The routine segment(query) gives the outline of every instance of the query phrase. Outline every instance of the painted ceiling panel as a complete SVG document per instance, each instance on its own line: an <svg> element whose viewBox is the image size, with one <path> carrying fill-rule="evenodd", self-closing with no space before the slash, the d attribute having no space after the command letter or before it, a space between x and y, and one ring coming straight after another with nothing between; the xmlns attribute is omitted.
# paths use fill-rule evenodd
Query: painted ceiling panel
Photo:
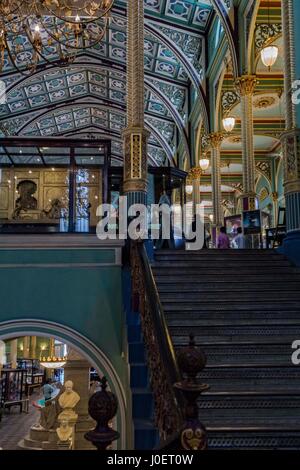
<svg viewBox="0 0 300 470"><path fill-rule="evenodd" d="M42 136L59 135L70 135L88 128L118 136L125 127L126 93L126 1L116 1L109 28L102 42L89 50L88 54L82 54L77 57L73 65L45 70L33 75L26 71L26 65L32 60L32 49L27 37L22 35L13 43L18 67L28 76L24 77L13 68L6 57L2 78L8 90L6 103L0 106L0 132L6 135L38 135ZM182 119L183 124L187 122L188 112L187 106L190 77L180 55L189 61L201 81L204 76L205 50L205 33L209 25L213 10L209 0L145 0L146 21L156 29L152 32L145 30L145 105L146 121L152 131L150 139L149 154L154 161L159 162L165 161L166 155L174 152L175 144L176 116ZM48 45L45 56L52 61L60 59L56 45ZM155 30L177 46L177 52L170 49ZM41 21L46 23L49 28L55 28L55 19L44 16ZM46 37L46 32L41 24L41 34ZM67 104L68 110L60 109ZM119 146L120 156L123 150ZM115 142L115 149L119 144ZM46 107L48 112L44 115Z"/></svg>

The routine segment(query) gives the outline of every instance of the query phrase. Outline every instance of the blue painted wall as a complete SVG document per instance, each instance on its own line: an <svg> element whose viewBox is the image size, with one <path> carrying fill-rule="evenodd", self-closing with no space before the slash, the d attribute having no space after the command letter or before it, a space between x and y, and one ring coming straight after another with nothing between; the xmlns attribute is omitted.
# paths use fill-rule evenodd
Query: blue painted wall
<svg viewBox="0 0 300 470"><path fill-rule="evenodd" d="M110 360L120 377L125 379L126 371L126 366L122 357L125 324L123 312L122 299L121 266L114 265L115 259L115 250L83 249L27 249L0 249L0 322L15 319L34 319L52 321L72 328L90 340L103 351Z"/></svg>

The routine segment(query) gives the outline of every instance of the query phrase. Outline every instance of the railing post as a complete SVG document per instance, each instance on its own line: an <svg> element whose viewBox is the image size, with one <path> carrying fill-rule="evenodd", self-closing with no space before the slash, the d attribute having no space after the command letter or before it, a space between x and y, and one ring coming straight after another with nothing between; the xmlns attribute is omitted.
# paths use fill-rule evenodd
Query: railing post
<svg viewBox="0 0 300 470"><path fill-rule="evenodd" d="M86 433L84 437L96 447L99 452L107 449L111 445L113 441L117 440L120 436L118 432L109 427L109 423L116 415L118 407L118 403L115 395L111 392L107 391L107 381L106 377L102 377L101 382L101 391L97 392L90 397L88 407L89 414L97 423L96 428L93 430Z"/></svg>
<svg viewBox="0 0 300 470"><path fill-rule="evenodd" d="M188 347L182 348L177 355L177 361L184 379L174 385L174 388L181 391L185 399L184 416L185 420L180 433L180 445L181 449L194 451L207 449L207 435L205 426L200 421L198 417L198 411L197 400L201 393L208 389L210 385L198 383L197 375L203 370L206 364L206 356L202 350L196 347L193 334L190 334L190 341Z"/></svg>

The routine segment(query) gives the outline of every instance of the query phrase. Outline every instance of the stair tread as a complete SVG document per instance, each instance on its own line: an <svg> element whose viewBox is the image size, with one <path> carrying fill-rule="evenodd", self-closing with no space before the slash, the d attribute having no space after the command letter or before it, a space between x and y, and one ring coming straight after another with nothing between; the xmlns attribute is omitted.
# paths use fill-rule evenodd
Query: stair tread
<svg viewBox="0 0 300 470"><path fill-rule="evenodd" d="M204 250L196 252L161 250L155 252L155 262L151 265L175 349L187 345L189 332L194 333L196 343L207 353L208 363L199 376L199 381L210 385L210 389L203 393L199 399L200 409L199 415L209 433L235 433L235 437L241 438L248 433L267 433L278 440L274 445L281 447L280 434L300 433L300 371L291 362L292 351L291 344L300 334L300 270L295 267L282 255L273 250ZM273 442L262 440L257 445L251 436L252 441L239 442L238 447L259 446L271 447ZM281 446L292 446L294 441L287 440ZM237 272L236 281L230 276ZM234 448L234 441L229 441ZM222 446L218 440L217 446Z"/></svg>

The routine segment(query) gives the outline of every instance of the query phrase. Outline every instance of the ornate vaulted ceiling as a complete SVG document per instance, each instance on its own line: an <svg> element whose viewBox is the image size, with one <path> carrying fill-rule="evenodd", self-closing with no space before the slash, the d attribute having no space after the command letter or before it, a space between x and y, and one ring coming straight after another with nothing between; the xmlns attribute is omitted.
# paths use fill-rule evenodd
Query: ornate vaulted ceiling
<svg viewBox="0 0 300 470"><path fill-rule="evenodd" d="M122 152L121 141L121 133L126 125L126 1L120 0L115 2L110 27L104 39L100 44L77 57L75 63L67 67L49 65L41 63L33 75L26 73L26 64L31 60L32 52L28 39L24 36L19 37L16 52L17 64L20 70L16 71L6 59L1 79L5 81L7 89L7 103L0 106L0 128L5 135L35 135L40 136L80 134L84 137L95 135L111 136L113 153L116 165L120 161ZM186 127L189 110L188 106L190 87L200 87L205 75L205 33L210 23L213 11L209 0L145 0L145 113L146 125L151 133L149 149L150 163L160 165L168 159L172 161L179 138L184 141L188 152ZM47 48L47 56L52 62L59 61L59 52L54 45ZM48 18L49 24L54 20Z"/></svg>

